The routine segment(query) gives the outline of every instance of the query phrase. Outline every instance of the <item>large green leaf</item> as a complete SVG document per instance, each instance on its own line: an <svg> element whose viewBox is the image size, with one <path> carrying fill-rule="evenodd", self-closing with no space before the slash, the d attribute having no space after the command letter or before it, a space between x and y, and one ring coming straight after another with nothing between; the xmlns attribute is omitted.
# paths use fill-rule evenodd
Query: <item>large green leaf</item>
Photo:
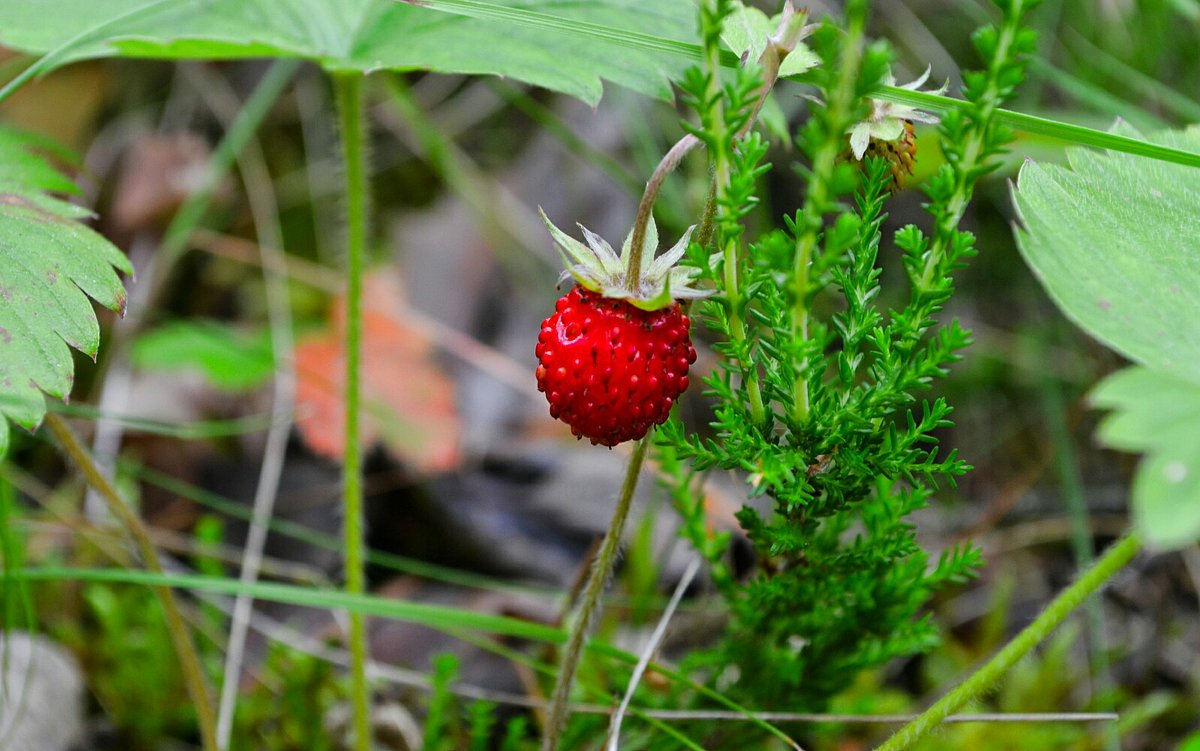
<svg viewBox="0 0 1200 751"><path fill-rule="evenodd" d="M1196 220L1200 199L1200 170L1122 154L1106 154L1085 150L1067 150L1070 167L1027 163L1020 171L1015 198L1023 228L1017 232L1020 249L1031 268L1066 315L1096 338L1137 363L1200 381L1200 278L1200 224ZM1151 141L1194 152L1200 152L1200 129L1181 133L1169 132L1152 137Z"/></svg>
<svg viewBox="0 0 1200 751"><path fill-rule="evenodd" d="M112 310L123 310L126 293L113 267L132 274L128 259L102 236L75 221L88 212L49 194L73 192L76 186L47 159L52 154L62 156L56 147L38 138L0 127L0 457L6 452L9 436L7 419L33 430L45 414L44 392L64 399L69 394L73 377L73 362L68 345L95 358L99 344L99 328L88 295Z"/></svg>
<svg viewBox="0 0 1200 751"><path fill-rule="evenodd" d="M686 43L695 42L695 4L690 0L498 0L489 3L458 0L439 10L392 0L171 0L28 0L0 3L0 44L41 54L69 45L66 59L113 56L173 58L297 57L315 60L331 70L429 70L458 73L503 75L570 94L594 103L600 99L602 78L652 96L669 97L669 80L695 61ZM648 44L657 39L676 44ZM596 34L597 27L614 33Z"/></svg>
<svg viewBox="0 0 1200 751"><path fill-rule="evenodd" d="M1028 264L1064 313L1090 334L1139 365L1110 377L1092 394L1097 406L1114 410L1101 426L1099 439L1117 449L1146 453L1132 487L1134 519L1145 540L1160 547L1178 547L1200 538L1200 296L1200 223L1196 220L1200 199L1200 170L1124 154L1068 150L1069 166L1027 163L1020 172L1014 197L1020 216L1017 241ZM1200 129L1154 135L1149 141L1200 154ZM1139 138L1127 125L1117 130Z"/></svg>

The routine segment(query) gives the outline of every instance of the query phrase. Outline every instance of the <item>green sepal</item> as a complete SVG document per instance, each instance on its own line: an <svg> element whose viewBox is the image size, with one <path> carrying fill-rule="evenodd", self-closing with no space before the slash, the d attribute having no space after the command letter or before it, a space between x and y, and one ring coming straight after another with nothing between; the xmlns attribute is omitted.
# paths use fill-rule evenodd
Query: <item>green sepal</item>
<svg viewBox="0 0 1200 751"><path fill-rule="evenodd" d="M631 260L632 232L626 238L619 257L606 240L579 224L587 245L573 238L555 226L539 207L539 213L554 239L560 256L566 268L560 281L572 276L580 286L609 298L625 300L639 309L651 311L668 307L677 299L695 299L711 295L715 291L695 289L689 285L700 270L675 265L685 254L695 227L690 227L673 247L656 257L659 238L657 228L652 218L648 221L639 264L639 280L635 290L630 284L627 272Z"/></svg>
<svg viewBox="0 0 1200 751"><path fill-rule="evenodd" d="M652 298L647 300L635 298L626 298L628 303L637 308L647 311L653 311L669 307L674 301L670 287L670 275L667 275L659 293Z"/></svg>

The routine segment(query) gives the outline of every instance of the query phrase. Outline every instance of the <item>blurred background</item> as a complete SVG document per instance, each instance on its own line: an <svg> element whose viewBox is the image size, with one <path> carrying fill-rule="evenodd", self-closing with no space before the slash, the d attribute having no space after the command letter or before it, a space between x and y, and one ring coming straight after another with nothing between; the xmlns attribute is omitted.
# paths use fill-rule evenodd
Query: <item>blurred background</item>
<svg viewBox="0 0 1200 751"><path fill-rule="evenodd" d="M497 78L380 74L370 78L371 184L377 219L366 303L369 526L372 588L389 596L557 622L561 592L577 583L588 550L607 523L625 455L577 443L549 414L533 380L535 335L557 296L558 259L536 209L566 229L576 220L616 244L628 231L645 178L681 132L678 107L608 85L598 107ZM319 69L301 64L258 126L233 175L220 183L185 238L171 234L183 206L190 211L218 144L272 64L111 60L74 64L26 87L0 106L0 121L59 139L83 156L83 202L98 212L97 227L129 253L137 270L125 318L102 317L106 342L97 364L81 356L69 413L153 526L162 547L203 572L235 572L272 425L287 436L265 576L318 583L340 580L339 426L341 177L330 89ZM980 249L947 312L974 332L976 342L940 388L957 411L942 440L976 468L917 519L922 540L933 550L972 538L988 560L980 579L936 604L946 643L932 653L891 666L836 702L838 712L909 712L936 696L1027 622L1091 555L1125 529L1132 458L1096 448L1087 389L1122 363L1060 316L1021 261L1012 238L1011 182L1025 159L1061 161L1063 145L1019 134L1004 167L982 183L966 221ZM1140 558L998 688L981 711L1120 711L1117 723L954 726L922 749L1198 749L1200 738L1200 549ZM1121 118L1146 132L1200 121L1200 4L1192 0L1046 0L1034 13L1042 50L1011 109L1101 129ZM190 711L148 593L115 585L63 583L33 589L36 628L71 649L83 672L85 748L180 748ZM330 643L338 628L330 614L264 604L256 617L242 713L250 748L318 748L288 740L314 728L272 727L271 710L284 701L328 738L336 739L340 674L310 656L342 657ZM121 555L115 534L84 523L102 517L45 441L21 434L0 473L18 493L27 560L90 563ZM412 675L438 675L434 655L456 653L459 679L491 698L532 694L529 669L486 648L415 627L380 621L373 625L373 654L397 668L387 701L398 715L394 748L410 747L429 708ZM968 35L993 16L985 3L890 0L874 3L870 33L893 43L896 80L907 83L927 69L955 95L962 67L976 64ZM614 597L624 606L621 628L653 627L655 609L689 561L664 493L647 477ZM670 243L698 216L706 183L704 159L696 156L668 181L656 217ZM889 205L889 228L924 222L917 183L941 162L934 140L918 127L918 175ZM818 749L869 749L886 725L824 725L795 730ZM766 226L800 205L802 182L792 170L776 168L756 222ZM696 604L677 615L679 644L702 643L720 626L720 612ZM725 527L746 496L741 477L714 477L714 519ZM804 88L784 82L775 95L792 128L805 117ZM221 602L201 600L195 618L214 627L209 647L219 665ZM684 419L702 426L708 408L695 388L682 402ZM0 81L14 76L30 60L0 49ZM901 270L883 252L884 288L903 289ZM270 307L268 275L283 279L287 305ZM770 160L782 167L797 157L789 143L776 140ZM700 370L713 363L701 340ZM814 18L832 9L813 1Z"/></svg>

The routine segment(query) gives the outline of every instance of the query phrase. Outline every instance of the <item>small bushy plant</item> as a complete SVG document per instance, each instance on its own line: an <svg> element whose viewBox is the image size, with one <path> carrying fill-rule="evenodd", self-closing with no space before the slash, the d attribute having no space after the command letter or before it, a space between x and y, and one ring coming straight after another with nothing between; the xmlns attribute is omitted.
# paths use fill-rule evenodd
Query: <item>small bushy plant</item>
<svg viewBox="0 0 1200 751"><path fill-rule="evenodd" d="M663 428L657 442L676 480L673 495L687 520L683 532L711 558L715 583L731 607L731 625L720 647L707 656L713 670L736 666L743 691L757 703L819 710L861 670L929 649L938 639L925 607L936 592L971 577L981 560L970 544L944 552L934 562L916 540L911 515L969 468L954 449L939 446L938 434L950 425L951 405L927 394L971 339L958 322L937 320L954 290L954 275L974 253L974 236L957 228L976 181L992 169L1011 133L990 118L1019 82L1035 38L1021 23L1028 4L1008 3L1000 26L984 28L974 39L987 69L965 74L968 108L945 115L936 134L947 160L925 185L932 230L906 225L888 243L882 230L887 200L907 171L911 120L924 114L869 98L889 78L890 48L864 42L866 3L849 3L843 27L824 22L810 40L822 63L807 76L819 94L795 139L806 184L803 205L774 229L747 237L743 220L758 204L768 144L754 132L739 140L726 137L755 113L761 77L753 66L738 69L724 85L720 68L692 69L681 86L701 123L695 130L716 166L713 244L692 246L691 261L721 294L693 308L712 333L721 360L705 383L716 410L710 433L690 431L676 419ZM703 497L694 474L714 468L741 472L756 503L744 506L737 516L754 552L754 571L739 581L729 569L723 543L712 540L700 508ZM881 253L899 255L909 292L903 307L886 309L881 294ZM705 44L714 46L733 3L708 3L701 19ZM869 133L869 147L850 154L849 132Z"/></svg>

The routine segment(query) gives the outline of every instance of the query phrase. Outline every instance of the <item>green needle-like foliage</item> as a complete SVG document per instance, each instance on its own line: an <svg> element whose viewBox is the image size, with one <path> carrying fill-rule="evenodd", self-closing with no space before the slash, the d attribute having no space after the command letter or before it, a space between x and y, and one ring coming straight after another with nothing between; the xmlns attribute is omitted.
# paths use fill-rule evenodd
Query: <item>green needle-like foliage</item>
<svg viewBox="0 0 1200 751"><path fill-rule="evenodd" d="M967 109L947 113L939 129L946 162L926 187L932 231L906 226L893 237L910 287L904 307L887 310L880 301L880 252L889 252L881 232L897 166L871 152L861 163L850 155L846 133L856 123L877 113L868 97L886 78L891 55L886 45L864 43L865 3L850 3L845 24L820 27L809 43L823 61L810 75L819 95L797 137L808 187L803 206L780 227L755 238L744 237L743 219L755 208L767 145L756 135L731 139L751 111L758 79L753 69L740 71L725 86L713 85L720 69L693 70L681 85L701 124L693 132L706 144L715 166L715 235L712 247L693 246L688 257L722 294L699 304L692 311L714 334L721 365L705 382L716 402L711 434L689 433L678 420L666 424L658 439L665 466L675 479L673 497L686 518L683 533L715 564L714 580L729 604L732 622L723 643L701 660L714 672L736 665L742 690L757 702L795 709L820 709L861 670L932 648L939 638L925 608L936 592L972 576L981 559L971 545L946 551L934 561L917 542L910 516L970 468L954 450L940 447L937 433L950 426L951 407L943 399L924 396L971 341L958 322L937 320L954 289L953 275L974 253L974 237L957 228L976 181L991 171L1011 134L991 117L1024 75L1021 58L1033 49L1033 36L1019 25L1028 3L1003 3L1004 24L974 36L987 69L964 74ZM737 516L757 559L755 570L740 582L725 562L727 538L713 539L701 511L694 474L714 467L744 473L752 500ZM730 3L720 2L702 16L702 38L711 46Z"/></svg>

